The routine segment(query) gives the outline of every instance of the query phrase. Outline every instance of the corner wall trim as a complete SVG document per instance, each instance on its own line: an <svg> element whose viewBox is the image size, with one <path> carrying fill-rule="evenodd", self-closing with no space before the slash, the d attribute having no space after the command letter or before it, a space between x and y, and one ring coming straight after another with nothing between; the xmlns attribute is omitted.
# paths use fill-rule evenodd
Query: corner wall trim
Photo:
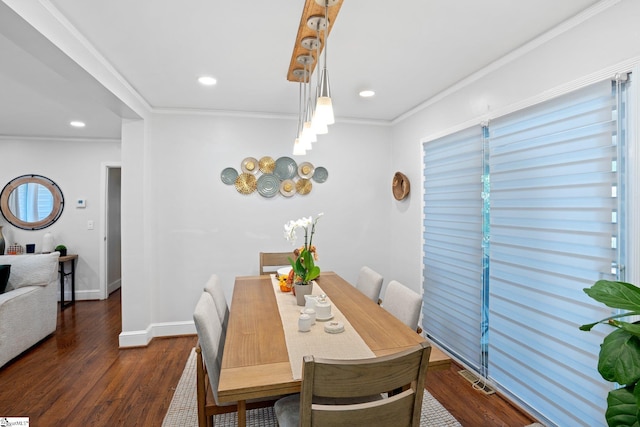
<svg viewBox="0 0 640 427"><path fill-rule="evenodd" d="M157 323L151 324L144 330L121 332L119 336L119 347L122 348L147 346L154 337L164 337L188 335L192 335L196 334L195 326L193 321L182 321L180 322L173 322Z"/></svg>
<svg viewBox="0 0 640 427"><path fill-rule="evenodd" d="M119 336L119 348L136 347L147 346L150 341L152 337L151 332L151 328L150 326L145 330L133 331L125 332L121 332Z"/></svg>

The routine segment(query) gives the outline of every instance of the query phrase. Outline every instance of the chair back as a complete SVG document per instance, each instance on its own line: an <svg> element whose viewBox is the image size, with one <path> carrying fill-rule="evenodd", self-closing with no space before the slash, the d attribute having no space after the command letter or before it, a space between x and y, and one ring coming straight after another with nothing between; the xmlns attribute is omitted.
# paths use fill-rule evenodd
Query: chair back
<svg viewBox="0 0 640 427"><path fill-rule="evenodd" d="M222 329L218 347L218 362L221 367L222 361L222 357L224 349L224 345L226 340L226 331L228 323L229 313L228 305L217 274L213 274L205 285L204 290L212 296L216 307L216 311L221 323Z"/></svg>
<svg viewBox="0 0 640 427"><path fill-rule="evenodd" d="M354 360L335 360L315 358L311 356L305 356L303 366L303 375L300 399L300 421L302 426L334 426L338 425L361 426L419 426L420 422L424 385L431 348L429 344L425 342L412 348L396 354L374 358ZM400 390L386 398L380 399L378 395L392 390ZM377 395L378 399L374 399L364 402L360 398Z"/></svg>
<svg viewBox="0 0 640 427"><path fill-rule="evenodd" d="M367 266L363 266L360 270L355 287L369 298L375 302L378 302L383 281L383 276L378 273Z"/></svg>
<svg viewBox="0 0 640 427"><path fill-rule="evenodd" d="M294 258L293 252L260 252L260 266L259 270L261 275L267 275L276 272L279 267L285 267L290 266L289 258Z"/></svg>
<svg viewBox="0 0 640 427"><path fill-rule="evenodd" d="M210 294L213 298L219 318L223 328L223 330L227 328L229 312L227 301L225 296L217 274L212 274L211 276L205 285L204 290Z"/></svg>
<svg viewBox="0 0 640 427"><path fill-rule="evenodd" d="M389 283L385 292L385 296L382 305L385 309L412 329L417 331L422 303L422 297L418 294L402 284L392 279Z"/></svg>
<svg viewBox="0 0 640 427"><path fill-rule="evenodd" d="M212 392L216 403L218 403L218 386L221 367L220 361L221 357L220 345L222 334L222 326L212 296L207 292L203 292L194 310L193 317L198 337L199 346L200 346Z"/></svg>

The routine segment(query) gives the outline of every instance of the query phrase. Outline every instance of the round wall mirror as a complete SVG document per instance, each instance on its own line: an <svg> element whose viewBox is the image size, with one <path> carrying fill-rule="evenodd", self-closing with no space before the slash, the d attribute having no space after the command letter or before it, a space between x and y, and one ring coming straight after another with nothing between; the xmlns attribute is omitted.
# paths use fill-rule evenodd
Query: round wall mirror
<svg viewBox="0 0 640 427"><path fill-rule="evenodd" d="M23 175L12 180L5 186L0 194L0 210L5 219L11 224L21 229L36 230L45 228L53 224L61 216L64 206L64 197L58 185L50 179L40 175Z"/></svg>

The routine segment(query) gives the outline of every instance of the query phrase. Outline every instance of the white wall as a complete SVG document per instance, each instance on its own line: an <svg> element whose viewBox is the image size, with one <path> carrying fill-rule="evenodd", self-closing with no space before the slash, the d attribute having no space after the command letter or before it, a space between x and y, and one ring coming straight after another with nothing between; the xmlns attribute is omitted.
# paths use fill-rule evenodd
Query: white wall
<svg viewBox="0 0 640 427"><path fill-rule="evenodd" d="M226 295L230 301L235 276L258 275L259 251L286 251L294 249L283 237L284 224L289 220L325 212L318 225L314 241L319 253L318 265L325 271L335 271L354 284L360 266L367 264L385 274L388 270L389 216L389 198L391 194L390 153L391 127L383 126L338 123L332 126L328 135L322 136L308 156L296 157L296 161L306 161L328 169L328 180L321 184L313 182L313 190L306 196L264 198L258 194L242 195L231 185L224 184L219 177L225 167L235 167L239 172L242 160L249 156L257 158L291 156L296 119L227 117L201 115L155 114L148 124L146 148L131 155L147 157L138 161L123 157L123 233L125 229L125 203L140 203L127 194L127 168L137 163L148 178L148 192L141 208L145 230L144 242L127 242L123 235L123 245L133 245L141 250L149 250L136 268L139 272L148 269L152 331L145 330L146 302L130 300L127 287L143 287L147 285L127 280L125 249L123 255L123 326L128 344L155 335L194 331L191 324L193 309L208 277L214 272L220 276ZM123 147L127 144L123 133Z"/></svg>
<svg viewBox="0 0 640 427"><path fill-rule="evenodd" d="M0 221L7 242L16 242L24 246L28 243L36 243L36 252L41 250L42 238L47 231L53 235L54 244L66 244L69 253L77 253L79 257L76 267L76 299L100 299L99 253L102 240L100 217L101 201L99 200L102 170L101 162L119 162L121 154L119 141L108 141L84 140L80 141L56 140L18 140L0 138L0 153L3 160L0 170L0 182L3 186L15 177L26 174L39 174L51 179L62 189L65 200L64 212L55 224L45 229L33 231L29 230L22 230L11 225L1 216ZM86 198L86 208L82 209L74 207L76 198ZM94 230L88 230L86 224L90 220L94 221Z"/></svg>
<svg viewBox="0 0 640 427"><path fill-rule="evenodd" d="M257 274L259 251L291 249L282 237L282 225L289 219L326 212L318 227L317 240L321 269L336 271L351 282L355 281L358 268L365 263L380 271L386 280L397 279L416 290L421 288L422 259L421 141L479 122L559 92L581 79L595 79L635 65L640 54L640 1L622 0L604 12L574 27L567 25L556 31L555 38L543 39L493 65L424 105L420 111L396 122L392 128L367 124L336 123L306 159L329 170L328 182L316 186L309 196L266 200L257 195L243 196L221 183L219 176L223 167L238 166L245 156L289 156L295 121L272 118L243 118L197 115L146 114L148 109L136 99L126 102L147 119L143 121L124 121L122 136L122 154L118 143L99 143L85 147L86 142L56 141L49 146L45 142L0 141L0 151L7 154L0 173L2 182L24 173L40 173L57 181L67 198L86 197L89 203L84 211L67 206L60 222L51 228L57 241L65 241L73 252L79 252L78 287L80 295L98 289L99 214L93 197L99 195L100 163L122 161L123 329L121 344L145 344L151 336L189 331L193 306L208 275L217 271L230 298L234 276L241 274ZM400 203L391 197L390 184L394 171L403 171L413 184L410 197ZM54 40L80 62L82 56L58 39ZM29 232L16 231L15 239L27 241ZM85 229L88 218L97 222L93 233ZM40 170L25 170L24 165L39 166ZM105 80L101 70L93 74Z"/></svg>
<svg viewBox="0 0 640 427"><path fill-rule="evenodd" d="M391 257L390 273L420 291L422 280L422 222L422 142L473 125L478 125L483 121L523 107L584 83L613 77L616 72L628 71L640 62L640 2L636 0L624 0L605 11L570 29L567 25L555 39L543 42L544 38L537 41L464 81L444 95L425 104L422 109L395 124L392 139L392 168L403 171L412 181L412 197L407 205L398 205L392 210Z"/></svg>

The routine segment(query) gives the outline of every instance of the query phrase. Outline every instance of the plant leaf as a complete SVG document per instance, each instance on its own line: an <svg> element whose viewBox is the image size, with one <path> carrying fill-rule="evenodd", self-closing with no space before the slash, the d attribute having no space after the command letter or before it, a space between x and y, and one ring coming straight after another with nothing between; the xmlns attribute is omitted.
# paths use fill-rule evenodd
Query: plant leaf
<svg viewBox="0 0 640 427"><path fill-rule="evenodd" d="M318 266L314 266L313 268L309 270L307 276L307 280L313 280L319 276L320 274L320 269Z"/></svg>
<svg viewBox="0 0 640 427"><path fill-rule="evenodd" d="M616 281L599 280L590 288L585 288L584 292L592 298L610 307L635 311L640 311L640 289L634 285L629 283Z"/></svg>
<svg viewBox="0 0 640 427"><path fill-rule="evenodd" d="M614 319L636 315L640 315L640 312L635 311L631 312L627 312L610 316L597 322L581 325L578 329L585 331L590 331L595 325L600 324L608 324L612 326L619 326L616 324L612 325L609 321ZM616 322L619 323L621 322Z"/></svg>
<svg viewBox="0 0 640 427"><path fill-rule="evenodd" d="M605 413L605 416L609 427L640 427L640 423L638 419L638 407L636 398L635 398L632 387L628 387L610 391L607 398L608 407Z"/></svg>
<svg viewBox="0 0 640 427"><path fill-rule="evenodd" d="M640 337L640 324L635 323L631 323L619 321L615 321L615 325L624 330L635 336Z"/></svg>
<svg viewBox="0 0 640 427"><path fill-rule="evenodd" d="M617 329L605 337L600 351L598 365L598 370L604 379L608 381L616 382L623 385L633 384L640 379L640 338L630 333L623 329Z"/></svg>
<svg viewBox="0 0 640 427"><path fill-rule="evenodd" d="M600 321L598 322L591 323L589 324L585 324L580 326L579 329L583 331L590 331L594 326L603 322L604 321Z"/></svg>

